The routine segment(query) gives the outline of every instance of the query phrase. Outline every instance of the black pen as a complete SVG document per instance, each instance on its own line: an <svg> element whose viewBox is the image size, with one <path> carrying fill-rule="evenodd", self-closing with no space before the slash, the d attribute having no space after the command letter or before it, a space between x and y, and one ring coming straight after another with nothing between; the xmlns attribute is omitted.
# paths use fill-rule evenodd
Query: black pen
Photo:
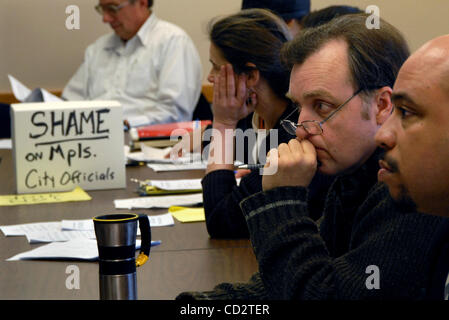
<svg viewBox="0 0 449 320"><path fill-rule="evenodd" d="M266 165L264 164L245 164L237 166L238 169L249 169L251 170L263 168Z"/></svg>

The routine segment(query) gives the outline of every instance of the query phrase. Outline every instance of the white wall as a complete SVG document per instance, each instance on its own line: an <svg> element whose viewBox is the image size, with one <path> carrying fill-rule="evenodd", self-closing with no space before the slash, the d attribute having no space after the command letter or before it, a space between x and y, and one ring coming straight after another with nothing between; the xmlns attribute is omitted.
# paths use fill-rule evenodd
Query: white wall
<svg viewBox="0 0 449 320"><path fill-rule="evenodd" d="M31 88L39 86L50 89L62 89L81 62L85 47L101 35L110 31L109 26L103 24L100 17L93 9L98 0L0 0L0 92L10 91L7 74L12 74ZM426 41L438 35L449 33L449 21L447 17L449 10L449 0L344 0L340 1L326 0L312 0L312 9L317 9L333 4L344 4L355 5L363 9L372 4L379 5L381 16L401 30L409 42L411 49L415 50ZM154 12L161 18L176 23L188 32L197 46L203 63L203 78L205 82L209 70L208 53L209 44L205 28L209 20L215 16L234 12L240 9L241 0L155 0ZM77 5L80 9L80 30L67 30L64 24L68 15L64 12L68 5Z"/></svg>

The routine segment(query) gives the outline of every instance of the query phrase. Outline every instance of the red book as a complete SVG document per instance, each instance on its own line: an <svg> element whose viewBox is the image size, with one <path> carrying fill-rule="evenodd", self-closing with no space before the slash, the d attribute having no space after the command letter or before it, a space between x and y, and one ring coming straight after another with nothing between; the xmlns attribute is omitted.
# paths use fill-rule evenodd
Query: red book
<svg viewBox="0 0 449 320"><path fill-rule="evenodd" d="M173 131L177 129L182 129L188 132L192 132L194 128L204 127L213 124L211 120L199 120L197 121L175 122L174 123L158 124L145 126L141 127L133 128L130 131L131 138L135 141L141 140L164 139L164 138L169 139Z"/></svg>

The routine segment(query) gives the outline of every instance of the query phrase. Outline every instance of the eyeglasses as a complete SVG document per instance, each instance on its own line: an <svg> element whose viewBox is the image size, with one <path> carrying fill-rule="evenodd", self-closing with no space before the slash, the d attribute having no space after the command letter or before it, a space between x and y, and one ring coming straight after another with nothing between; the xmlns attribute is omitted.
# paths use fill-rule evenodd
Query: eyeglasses
<svg viewBox="0 0 449 320"><path fill-rule="evenodd" d="M130 2L129 1L125 1L119 5L115 5L111 4L103 5L99 4L95 6L95 10L101 15L103 15L105 13L109 14L110 15L115 15L124 7L130 4Z"/></svg>
<svg viewBox="0 0 449 320"><path fill-rule="evenodd" d="M351 100L364 89L358 89L353 95L340 105L330 114L326 118L321 121L315 120L305 120L299 124L286 119L291 116L295 111L299 109L299 107L294 110L284 119L280 121L282 126L290 135L296 136L296 128L301 127L310 135L319 135L323 133L322 124L329 120L332 116L336 113Z"/></svg>

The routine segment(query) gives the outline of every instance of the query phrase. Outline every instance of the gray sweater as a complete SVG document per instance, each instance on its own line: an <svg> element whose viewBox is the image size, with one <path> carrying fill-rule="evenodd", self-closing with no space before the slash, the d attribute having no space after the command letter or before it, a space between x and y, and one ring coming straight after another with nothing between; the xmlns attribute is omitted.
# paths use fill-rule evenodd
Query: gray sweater
<svg viewBox="0 0 449 320"><path fill-rule="evenodd" d="M252 195L241 202L241 207L248 225L252 245L259 264L259 272L246 284L221 284L210 292L193 292L180 294L177 299L288 299L321 300L384 299L422 299L425 294L431 237L442 219L412 211L407 208L399 208L389 195L386 186L377 183L378 153L375 153L365 164L354 173L337 177L327 194L322 222L319 227L309 216L307 201L307 187L282 187Z"/></svg>

